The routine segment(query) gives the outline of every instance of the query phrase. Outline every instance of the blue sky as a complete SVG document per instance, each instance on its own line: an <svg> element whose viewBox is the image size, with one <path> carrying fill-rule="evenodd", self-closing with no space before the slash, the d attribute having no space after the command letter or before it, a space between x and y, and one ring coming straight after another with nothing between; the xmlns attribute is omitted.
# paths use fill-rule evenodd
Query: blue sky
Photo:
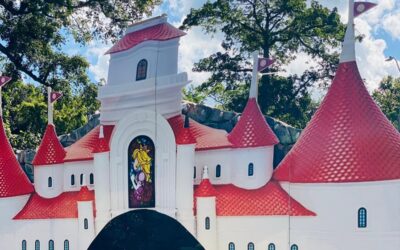
<svg viewBox="0 0 400 250"><path fill-rule="evenodd" d="M356 33L365 35L364 41L356 45L357 60L362 77L366 80L367 86L370 91L377 88L380 80L387 75L400 76L394 62L386 62L385 58L389 56L393 56L400 59L400 0L369 0L379 5L356 19ZM209 77L207 73L196 73L191 71L194 62L215 52L221 50L220 44L222 35L218 34L212 37L205 34L199 27L188 31L186 36L181 39L181 43L179 55L179 70L188 72L190 78L196 86ZM108 57L103 53L112 45L99 42L93 42L90 46L83 48L78 48L71 46L75 51L87 57L91 64L89 71L92 78L98 80L107 77ZM206 1L204 0L167 0L154 10L153 15L154 16L164 13L168 14L168 21L174 25L179 26L191 8L200 8ZM300 73L313 65L313 61L306 55L299 54L297 59L286 67L287 74L294 73ZM342 18L342 22L347 22L347 9L348 1L344 0L320 0L319 2L330 8L337 7Z"/></svg>

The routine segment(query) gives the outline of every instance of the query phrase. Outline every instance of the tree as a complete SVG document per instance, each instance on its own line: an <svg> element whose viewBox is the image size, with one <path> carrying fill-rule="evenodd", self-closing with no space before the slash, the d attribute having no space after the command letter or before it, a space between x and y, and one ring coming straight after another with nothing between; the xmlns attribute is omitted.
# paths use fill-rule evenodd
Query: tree
<svg viewBox="0 0 400 250"><path fill-rule="evenodd" d="M194 90L204 92L225 108L240 112L244 106L251 78L251 65L249 61L252 51L261 50L263 57L272 57L278 60L272 68L268 69L263 73L281 71L283 67L295 59L298 53L302 52L311 56L318 66L307 70L303 75L293 75L287 78L270 75L265 75L260 79L259 96L259 104L264 113L281 119L288 122L297 121L303 128L310 116L303 114L313 106L308 90L315 82L325 82L332 79L338 60L338 53L333 50L339 46L344 35L345 27L340 21L337 9L329 10L313 0L308 7L306 0L290 0L286 1L272 0L217 0L213 3L208 2L201 8L197 10L192 9L184 21L181 29L188 29L195 26L201 26L208 34L214 34L221 30L224 36L222 44L223 52L218 52L196 63L193 70L200 72L211 72L211 77Z"/></svg>
<svg viewBox="0 0 400 250"><path fill-rule="evenodd" d="M28 76L33 80L41 84L54 87L72 84L79 86L88 83L86 71L88 64L84 58L78 55L67 55L62 49L65 44L73 40L79 45L83 45L95 38L104 40L109 39L114 40L120 36L124 28L130 23L141 19L144 14L149 14L151 10L160 0L139 0L135 1L119 0L112 1L106 0L23 0L19 1L5 0L0 0L0 53L6 58L4 62L9 72L13 74L15 80L22 73Z"/></svg>
<svg viewBox="0 0 400 250"><path fill-rule="evenodd" d="M373 92L373 97L383 112L396 128L400 131L400 78L394 78L390 76L383 79L380 84L379 88Z"/></svg>
<svg viewBox="0 0 400 250"><path fill-rule="evenodd" d="M141 19L145 15L149 15L154 6L160 3L160 0L57 0L0 0L0 65L2 73L12 77L13 81L6 85L4 94L5 104L5 118L14 148L33 148L37 146L46 124L46 90L43 86L50 86L54 89L63 92L64 96L55 104L55 123L59 134L67 132L84 124L87 120L87 116L94 113L99 107L96 97L98 83L91 82L87 74L89 64L84 57L77 55L68 55L65 50L66 45L84 46L93 40L114 41L121 36L124 29L131 23ZM26 82L35 84L24 84L22 78Z"/></svg>
<svg viewBox="0 0 400 250"><path fill-rule="evenodd" d="M39 144L44 130L47 123L47 94L44 86L36 86L32 84L26 84L21 81L17 81L12 84L6 85L3 92L3 96L5 104L4 109L4 119L6 123L9 138L14 149L35 149ZM72 91L67 89L63 90L64 96L55 103L55 123L58 134L61 134L69 132L76 128L81 126L88 121L88 116L94 113L99 107L99 103L94 100L97 90L97 84L92 84L76 92L72 93Z"/></svg>

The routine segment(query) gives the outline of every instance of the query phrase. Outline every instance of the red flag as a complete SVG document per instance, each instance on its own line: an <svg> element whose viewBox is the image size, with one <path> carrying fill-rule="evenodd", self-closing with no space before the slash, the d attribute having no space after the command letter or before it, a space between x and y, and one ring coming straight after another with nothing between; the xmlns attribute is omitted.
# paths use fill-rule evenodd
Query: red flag
<svg viewBox="0 0 400 250"><path fill-rule="evenodd" d="M369 2L355 2L354 5L354 17L356 17L367 11L372 8L376 6L377 4Z"/></svg>
<svg viewBox="0 0 400 250"><path fill-rule="evenodd" d="M262 71L274 63L275 61L274 59L266 58L259 58L258 61L258 71L260 72Z"/></svg>
<svg viewBox="0 0 400 250"><path fill-rule="evenodd" d="M4 86L5 84L9 82L12 78L7 76L0 76L0 87Z"/></svg>
<svg viewBox="0 0 400 250"><path fill-rule="evenodd" d="M51 92L50 98L50 102L52 103L59 99L62 95L62 93L60 92Z"/></svg>

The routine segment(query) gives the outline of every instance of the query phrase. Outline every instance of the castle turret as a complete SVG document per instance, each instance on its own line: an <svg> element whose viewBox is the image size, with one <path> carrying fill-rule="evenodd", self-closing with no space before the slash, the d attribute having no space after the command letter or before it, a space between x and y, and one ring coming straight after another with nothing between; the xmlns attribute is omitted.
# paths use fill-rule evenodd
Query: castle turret
<svg viewBox="0 0 400 250"><path fill-rule="evenodd" d="M2 117L0 115L0 212L0 220L2 223L14 217L25 204L30 196L30 194L35 190L20 166L5 133Z"/></svg>
<svg viewBox="0 0 400 250"><path fill-rule="evenodd" d="M100 119L103 124L114 124L125 116L127 111L140 110L157 110L157 112L168 118L180 114L181 108L181 97L180 92L182 87L189 83L186 73L178 73L178 50L180 37L185 35L185 33L171 25L167 21L167 17L164 15L140 22L132 25L127 29L126 34L106 53L110 54L108 80L106 85L100 88L99 93L99 99L101 102L101 115Z"/></svg>
<svg viewBox="0 0 400 250"><path fill-rule="evenodd" d="M185 116L185 122L180 115L170 119L170 123L176 123L176 125L181 127L180 131L176 131L176 136L175 136L177 147L177 173L176 178L177 182L176 187L176 196L177 218L186 228L190 232L195 236L195 223L193 211L193 179L195 163L195 147L196 141L189 128L190 125L188 116Z"/></svg>
<svg viewBox="0 0 400 250"><path fill-rule="evenodd" d="M87 187L85 181L84 181L78 196L78 200L77 204L78 208L78 250L84 250L88 248L90 244L93 240L95 236L94 217L93 201L91 193Z"/></svg>
<svg viewBox="0 0 400 250"><path fill-rule="evenodd" d="M48 124L45 131L43 138L32 163L34 166L34 179L36 192L41 196L47 198L52 198L60 195L63 191L64 182L63 169L64 158L66 154L64 149L58 139L56 133L54 124Z"/></svg>
<svg viewBox="0 0 400 250"><path fill-rule="evenodd" d="M254 52L253 79L251 85L249 99L245 108L238 122L228 136L228 140L232 143L233 150L235 151L232 167L232 182L235 186L247 189L256 189L262 187L271 179L273 171L273 165L274 145L280 142L266 121L257 102L257 86L258 52Z"/></svg>
<svg viewBox="0 0 400 250"><path fill-rule="evenodd" d="M197 238L204 248L208 250L218 250L217 233L216 202L216 191L213 187L209 179L207 166L204 166L203 173L202 181L196 189L195 192L196 206Z"/></svg>
<svg viewBox="0 0 400 250"><path fill-rule="evenodd" d="M99 138L98 143L93 153L94 157L94 172L96 180L95 192L96 202L96 233L99 233L111 218L110 209L110 190L109 169L110 165L109 154L110 149L108 143L104 137L104 132L103 125L100 125L99 134Z"/></svg>

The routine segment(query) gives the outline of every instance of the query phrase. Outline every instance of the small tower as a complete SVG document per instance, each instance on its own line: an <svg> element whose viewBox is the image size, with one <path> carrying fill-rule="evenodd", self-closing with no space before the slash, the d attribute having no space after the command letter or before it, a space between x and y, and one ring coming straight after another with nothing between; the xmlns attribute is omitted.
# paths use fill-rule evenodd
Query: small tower
<svg viewBox="0 0 400 250"><path fill-rule="evenodd" d="M66 153L63 148L58 139L55 130L55 126L52 124L48 124L46 128L45 132L40 145L32 163L34 166L34 176L35 188L38 194L43 197L47 198L51 198L55 197L59 195L63 192L63 169L62 167Z"/></svg>
<svg viewBox="0 0 400 250"><path fill-rule="evenodd" d="M78 209L78 249L81 250L87 249L93 240L95 236L94 219L94 215L93 202L91 193L87 187L85 180L78 195L78 199L77 203Z"/></svg>
<svg viewBox="0 0 400 250"><path fill-rule="evenodd" d="M111 218L110 209L110 190L109 169L110 165L109 154L110 149L108 143L104 137L104 130L103 125L100 125L99 130L99 138L97 146L94 151L94 174L97 181L95 186L96 208L96 233L99 233L101 230L108 222Z"/></svg>
<svg viewBox="0 0 400 250"><path fill-rule="evenodd" d="M195 161L195 147L196 141L189 128L189 117L185 115L185 121L183 121L182 116L173 117L170 122L178 124L176 126L181 128L180 130L175 132L176 133L177 155L176 196L177 218L186 228L190 232L195 236L195 223L193 211L193 180Z"/></svg>
<svg viewBox="0 0 400 250"><path fill-rule="evenodd" d="M34 166L34 178L35 188L38 194L43 197L48 198L56 197L63 192L64 174L62 167L66 153L63 147L59 141L56 134L55 127L53 123L53 103L59 96L54 99L51 95L55 93L48 87L48 123L40 145L32 162Z"/></svg>
<svg viewBox="0 0 400 250"><path fill-rule="evenodd" d="M202 180L198 187L197 187L195 191L196 207L197 214L196 218L197 224L197 238L202 245L208 250L218 250L217 235L217 230L216 207L216 191L213 187L209 179L208 172L208 167L204 165Z"/></svg>
<svg viewBox="0 0 400 250"><path fill-rule="evenodd" d="M178 73L178 57L179 39L186 34L167 22L167 16L162 15L132 25L127 29L125 34L107 53L110 57L108 76L107 84L99 89L99 99L101 102L101 115L100 119L103 124L114 124L125 116L127 111L142 110L149 110L153 111L157 108L157 112L168 118L180 114L181 108L181 88L185 86L189 82L186 73Z"/></svg>
<svg viewBox="0 0 400 250"><path fill-rule="evenodd" d="M257 96L258 52L254 52L253 78L250 89L249 99L245 108L238 122L228 136L228 140L232 143L235 152L232 167L232 183L236 186L247 189L255 189L264 186L271 178L273 171L273 165L274 145L280 142L267 123L257 103Z"/></svg>
<svg viewBox="0 0 400 250"><path fill-rule="evenodd" d="M0 115L0 207L2 212L0 214L0 221L4 223L14 217L25 204L28 199L30 194L34 192L34 188L20 166L8 140L5 133L2 117Z"/></svg>

